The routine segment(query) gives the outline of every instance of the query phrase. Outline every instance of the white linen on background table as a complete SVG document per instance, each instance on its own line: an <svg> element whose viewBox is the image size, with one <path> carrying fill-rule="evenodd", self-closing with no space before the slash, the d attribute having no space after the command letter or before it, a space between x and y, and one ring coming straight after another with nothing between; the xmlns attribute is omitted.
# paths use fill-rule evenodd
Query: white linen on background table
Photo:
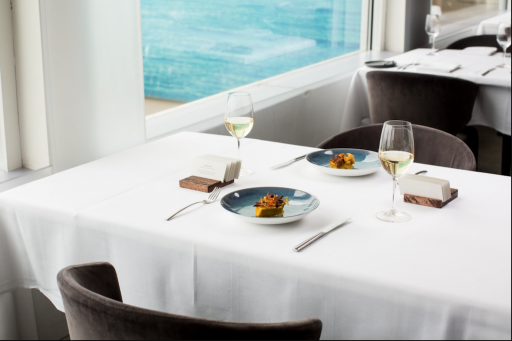
<svg viewBox="0 0 512 341"><path fill-rule="evenodd" d="M452 187L460 189L460 198L441 210L401 203L397 207L410 213L414 219L409 223L394 225L376 220L375 213L390 208L392 180L382 169L374 175L358 178L339 178L320 173L304 161L270 172L268 167L313 150L309 148L248 139L243 141L243 157L257 172L254 176L241 179L223 190L224 194L244 188L262 186L280 186L300 189L316 195L321 201L320 207L302 221L282 226L261 226L243 222L222 209L219 203L193 208L170 222L164 221L170 214L189 203L203 199L206 194L179 188L178 180L187 177L191 160L201 154L234 155L236 151L234 138L205 134L182 133L66 171L16 189L0 194L0 293L19 287L38 287L61 310L62 304L56 281L58 271L68 265L97 261L110 261L117 269L125 303L172 313L225 320L252 322L275 322L310 317L320 318L324 324L323 339L459 339L511 338L511 178L417 164L413 165L411 172L427 169L430 176L450 179ZM319 241L301 253L294 253L291 248L341 217L352 217L352 222Z"/></svg>
<svg viewBox="0 0 512 341"><path fill-rule="evenodd" d="M498 31L499 23L504 22L511 23L511 12L507 12L498 16L485 20L480 23L476 33L478 35L497 35Z"/></svg>
<svg viewBox="0 0 512 341"><path fill-rule="evenodd" d="M430 49L417 49L392 58L399 66L414 63L428 64L433 63L460 64L462 68L452 73L418 72L415 66L411 66L405 71L401 71L396 68L384 69L376 69L365 67L358 69L353 77L344 113L342 119L341 132L371 123L370 117L369 98L366 78L367 72L380 71L393 71L421 73L464 79L480 85L471 120L469 125L481 125L490 127L506 135L511 135L511 81L510 70L498 68L487 75L481 76L485 71L503 63L503 59L499 55L491 56L474 56L462 55L459 50L441 50L438 57L428 56Z"/></svg>

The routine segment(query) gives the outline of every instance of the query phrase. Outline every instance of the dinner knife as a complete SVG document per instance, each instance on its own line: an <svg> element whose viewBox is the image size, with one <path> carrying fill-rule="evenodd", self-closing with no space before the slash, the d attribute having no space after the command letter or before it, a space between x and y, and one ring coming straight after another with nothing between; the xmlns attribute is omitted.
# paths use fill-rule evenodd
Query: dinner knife
<svg viewBox="0 0 512 341"><path fill-rule="evenodd" d="M304 155L294 159L288 161L274 166L269 168L271 169L269 170L275 170L291 164L295 162L299 161L305 158L308 155L310 154L306 154L306 155Z"/></svg>
<svg viewBox="0 0 512 341"><path fill-rule="evenodd" d="M305 241L293 248L293 251L298 252L302 251L304 249L312 244L324 236L335 230L343 225L352 219L350 218L346 219L344 219L335 223L332 224L327 227L321 232Z"/></svg>
<svg viewBox="0 0 512 341"><path fill-rule="evenodd" d="M482 76L485 76L491 72L497 69L496 68L495 66L494 68L492 68L483 73L482 72Z"/></svg>

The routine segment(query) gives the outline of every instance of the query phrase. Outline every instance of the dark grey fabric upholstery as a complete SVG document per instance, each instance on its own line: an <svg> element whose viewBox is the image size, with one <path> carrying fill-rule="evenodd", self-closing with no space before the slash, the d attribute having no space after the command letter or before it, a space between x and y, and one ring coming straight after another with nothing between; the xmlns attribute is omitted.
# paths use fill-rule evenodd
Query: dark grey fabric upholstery
<svg viewBox="0 0 512 341"><path fill-rule="evenodd" d="M305 340L319 340L322 329L322 322L317 319L308 319L300 321L270 324L256 324L225 322L175 315L153 311L123 304L116 271L110 263L93 263L68 267L59 272L57 279L63 300L71 339L80 339L95 340L99 339L136 340L203 340L267 339L286 340L290 339Z"/></svg>
<svg viewBox="0 0 512 341"><path fill-rule="evenodd" d="M431 128L418 125L413 125L413 129L415 144L415 162L426 164L472 171L476 171L476 161L474 155L466 144L459 139L442 131ZM378 152L383 124L374 124L353 129L335 136L323 142L317 147L322 149L343 148L352 148L369 150Z"/></svg>
<svg viewBox="0 0 512 341"><path fill-rule="evenodd" d="M367 76L370 106L371 123L383 123L390 120L404 120L416 124L430 127L441 130L454 135L458 134L468 124L471 119L474 105L478 91L478 85L468 81L450 77L445 77L413 73L395 72L369 72Z"/></svg>
<svg viewBox="0 0 512 341"><path fill-rule="evenodd" d="M470 148L477 159L478 155L478 131L473 127L466 127L471 118L479 87L478 84L456 78L412 73L396 72L369 72L367 76L371 119L372 123L383 123L390 120L403 120L416 124L430 127L444 131L453 135L458 135Z"/></svg>
<svg viewBox="0 0 512 341"><path fill-rule="evenodd" d="M499 51L503 51L502 47L498 44L496 35L480 35L478 36L473 36L461 39L453 43L446 48L448 49L461 50L470 47L475 47L479 46L484 47L496 47ZM510 53L511 49L510 46L507 50L508 53Z"/></svg>

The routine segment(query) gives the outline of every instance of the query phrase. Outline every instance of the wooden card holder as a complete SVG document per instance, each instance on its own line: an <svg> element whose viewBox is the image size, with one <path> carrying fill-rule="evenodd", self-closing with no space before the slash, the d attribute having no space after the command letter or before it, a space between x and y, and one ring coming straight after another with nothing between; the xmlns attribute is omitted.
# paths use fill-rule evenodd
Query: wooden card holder
<svg viewBox="0 0 512 341"><path fill-rule="evenodd" d="M222 188L229 185L234 183L234 180L229 182L222 182L205 178L194 176L179 181L180 188L184 188L194 190L207 193L211 193L216 187Z"/></svg>
<svg viewBox="0 0 512 341"><path fill-rule="evenodd" d="M404 196L404 202L419 205L435 208L441 209L449 203L458 198L458 189L451 189L451 193L452 195L450 199L444 202L440 200L428 198L406 194Z"/></svg>

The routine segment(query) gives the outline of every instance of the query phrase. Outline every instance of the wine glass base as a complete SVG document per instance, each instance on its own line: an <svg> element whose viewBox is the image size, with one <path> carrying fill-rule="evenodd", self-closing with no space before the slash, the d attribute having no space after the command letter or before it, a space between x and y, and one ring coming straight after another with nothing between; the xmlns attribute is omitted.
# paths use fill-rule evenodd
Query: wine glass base
<svg viewBox="0 0 512 341"><path fill-rule="evenodd" d="M254 175L256 172L254 170L250 169L242 168L244 169L241 169L240 173L240 177L245 177Z"/></svg>
<svg viewBox="0 0 512 341"><path fill-rule="evenodd" d="M377 218L381 220L386 222L397 223L401 223L406 222L412 219L412 217L408 214L403 212L393 211L388 211L384 212L381 212L376 215Z"/></svg>

